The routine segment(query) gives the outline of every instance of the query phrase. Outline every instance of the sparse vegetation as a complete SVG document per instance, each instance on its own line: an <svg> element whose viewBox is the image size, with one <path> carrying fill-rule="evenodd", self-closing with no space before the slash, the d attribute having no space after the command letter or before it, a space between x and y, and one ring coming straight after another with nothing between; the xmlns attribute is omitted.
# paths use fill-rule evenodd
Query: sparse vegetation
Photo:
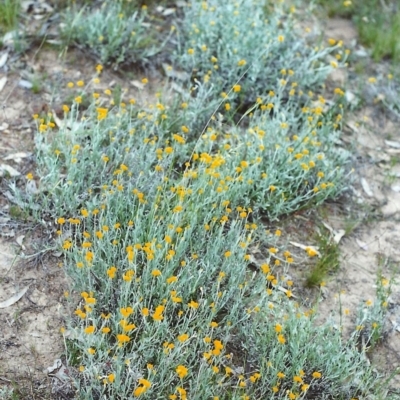
<svg viewBox="0 0 400 400"><path fill-rule="evenodd" d="M334 38L324 41L298 29L298 12L292 4L254 0L193 2L168 11L176 19L157 23L156 12L140 2L122 1L70 5L62 14L61 34L66 46L76 45L99 60L90 77L67 80L61 109L34 113L36 167L21 180L39 185L30 191L9 185L19 203L8 208L13 219L32 218L44 226L54 228L54 239L62 256L60 264L70 279L71 287L63 293L71 311L61 329L77 398L202 400L283 399L390 399L387 388L366 355L382 338L392 281L379 274L376 293L361 304L353 332L344 340L341 329L331 321L316 324L318 307L309 306L297 294L300 283L293 278L292 270L307 259L306 287L320 287L341 267L339 246L329 231L321 226L313 247L298 245L306 251L302 259L289 251L290 234L283 228L270 231L265 225L339 197L348 188L351 156L340 140L345 112L345 88L326 88L326 77L337 68L344 68L350 51ZM155 56L169 63L162 66L166 76L162 90L148 69L131 83L141 93L135 99L122 84L106 81L105 69L129 65L158 67ZM347 1L329 11L356 18L360 17L359 6ZM18 398L26 392L12 389L0 391L0 399ZM153 101L139 99L150 85L155 93ZM31 91L39 94L43 88L37 78ZM380 78L368 77L366 84L374 87ZM350 221L345 230L348 235L358 221ZM375 40L372 46L391 47ZM393 85L391 76L384 77L386 84ZM393 45L390 56L397 57ZM348 313L338 309L341 318Z"/></svg>
<svg viewBox="0 0 400 400"><path fill-rule="evenodd" d="M317 287L324 283L328 276L336 272L341 264L339 259L340 255L339 246L333 239L332 235L324 228L316 240L320 256L309 272L306 281L307 286L312 287Z"/></svg>
<svg viewBox="0 0 400 400"><path fill-rule="evenodd" d="M20 0L3 0L0 4L0 34L4 33L11 29L15 28L18 19L18 15L20 7Z"/></svg>
<svg viewBox="0 0 400 400"><path fill-rule="evenodd" d="M400 7L399 2L395 0L391 0L387 2L376 0L339 2L332 0L319 0L318 3L324 6L329 16L339 16L347 18L352 18L356 24L359 32L361 43L371 49L373 58L378 61L384 58L392 58L396 63L400 58L400 47L399 43L400 31ZM344 7L344 3L349 4Z"/></svg>

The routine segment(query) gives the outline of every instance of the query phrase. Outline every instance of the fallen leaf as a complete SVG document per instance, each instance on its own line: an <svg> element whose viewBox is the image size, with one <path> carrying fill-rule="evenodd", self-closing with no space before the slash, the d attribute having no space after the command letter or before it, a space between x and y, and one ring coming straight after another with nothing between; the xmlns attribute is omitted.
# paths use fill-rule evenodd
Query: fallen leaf
<svg viewBox="0 0 400 400"><path fill-rule="evenodd" d="M22 79L18 82L18 86L19 86L26 89L31 89L33 86L33 84L29 81Z"/></svg>
<svg viewBox="0 0 400 400"><path fill-rule="evenodd" d="M316 246L304 245L299 243L290 241L289 243L296 247L300 248L306 251L310 249L311 250L315 251L319 258L321 255L318 250L320 249L318 248L320 247Z"/></svg>
<svg viewBox="0 0 400 400"><path fill-rule="evenodd" d="M385 151L389 154L396 154L394 155L400 154L400 149L395 148L391 148L389 149L388 149Z"/></svg>
<svg viewBox="0 0 400 400"><path fill-rule="evenodd" d="M373 193L370 187L368 182L367 182L365 178L361 178L360 183L361 181L361 185L364 191L369 197L373 197Z"/></svg>
<svg viewBox="0 0 400 400"><path fill-rule="evenodd" d="M130 81L131 85L141 90L143 89L145 85L139 81L135 80L131 80L133 81Z"/></svg>
<svg viewBox="0 0 400 400"><path fill-rule="evenodd" d="M1 68L6 64L8 57L8 52L3 53L0 57L0 68Z"/></svg>
<svg viewBox="0 0 400 400"><path fill-rule="evenodd" d="M162 14L164 16L168 16L175 13L176 11L176 9L174 8L168 8L164 10Z"/></svg>
<svg viewBox="0 0 400 400"><path fill-rule="evenodd" d="M325 222L322 222L322 223L326 229L327 229L332 233L334 233L334 229L329 225Z"/></svg>
<svg viewBox="0 0 400 400"><path fill-rule="evenodd" d="M349 103L353 105L356 105L358 103L356 95L350 91L346 90L345 95L345 96L347 103Z"/></svg>
<svg viewBox="0 0 400 400"><path fill-rule="evenodd" d="M279 286L278 285L277 289L286 294L288 293L288 290L286 288ZM296 297L292 292L291 297L296 298Z"/></svg>
<svg viewBox="0 0 400 400"><path fill-rule="evenodd" d="M331 226L324 222L321 223L330 231L330 232L333 236L333 239L336 244L338 244L343 236L345 235L345 230L341 229L337 231L334 230Z"/></svg>
<svg viewBox="0 0 400 400"><path fill-rule="evenodd" d="M400 185L396 184L398 185L392 185L391 188L393 191L399 193L400 191Z"/></svg>
<svg viewBox="0 0 400 400"><path fill-rule="evenodd" d="M15 163L19 163L23 160L22 159L30 157L32 154L33 153L25 152L19 152L8 155L4 159L4 161L9 161L11 160L17 162Z"/></svg>
<svg viewBox="0 0 400 400"><path fill-rule="evenodd" d="M36 182L33 180L28 180L26 184L26 192L29 194L33 195L38 193L39 191L37 187Z"/></svg>
<svg viewBox="0 0 400 400"><path fill-rule="evenodd" d="M2 237L6 237L10 238L15 237L15 231L13 230L9 230L11 231L5 232L4 230L0 232L0 234Z"/></svg>
<svg viewBox="0 0 400 400"><path fill-rule="evenodd" d="M15 38L20 38L23 33L22 31L14 30L15 31L10 31L5 34L2 40L3 44L3 46L6 45L4 46L12 45L14 42Z"/></svg>
<svg viewBox="0 0 400 400"><path fill-rule="evenodd" d="M64 122L59 118L58 117L56 112L52 109L52 114L54 121L59 128L63 128L64 124Z"/></svg>
<svg viewBox="0 0 400 400"><path fill-rule="evenodd" d="M179 85L175 82L172 82L171 87L174 90L179 93L183 95L187 92L186 91L183 87Z"/></svg>
<svg viewBox="0 0 400 400"><path fill-rule="evenodd" d="M0 92L2 91L5 86L5 85L7 81L7 77L5 76L1 78L0 79Z"/></svg>
<svg viewBox="0 0 400 400"><path fill-rule="evenodd" d="M346 126L355 133L359 133L360 129L359 124L355 122L351 121L347 123Z"/></svg>
<svg viewBox="0 0 400 400"><path fill-rule="evenodd" d="M176 70L171 66L165 63L163 63L162 66L164 70L166 76L172 78L177 79L182 81L186 81L189 80L190 76L187 72L183 71L178 71Z"/></svg>
<svg viewBox="0 0 400 400"><path fill-rule="evenodd" d="M57 359L53 362L55 363L51 366L46 368L45 373L49 374L52 373L57 370L62 366L62 362L61 359Z"/></svg>
<svg viewBox="0 0 400 400"><path fill-rule="evenodd" d="M333 239L336 244L338 244L342 238L345 234L345 230L341 229L339 230L334 232L334 236Z"/></svg>
<svg viewBox="0 0 400 400"><path fill-rule="evenodd" d="M6 164L0 164L0 177L7 176L7 174L12 177L20 176L21 174L17 170L10 166Z"/></svg>
<svg viewBox="0 0 400 400"><path fill-rule="evenodd" d="M20 291L8 299L2 302L0 302L0 308L6 308L14 304L20 300L27 291L29 289L30 285L28 285Z"/></svg>
<svg viewBox="0 0 400 400"><path fill-rule="evenodd" d="M390 147L398 149L400 149L400 142L393 141L389 140L385 140L385 144L389 146Z"/></svg>
<svg viewBox="0 0 400 400"><path fill-rule="evenodd" d="M6 122L2 122L4 123L0 124L0 131L3 131L9 128L9 124L6 123Z"/></svg>
<svg viewBox="0 0 400 400"><path fill-rule="evenodd" d="M368 245L364 242L360 240L357 238L356 237L356 242L360 248L364 250L365 251L369 250L368 249Z"/></svg>
<svg viewBox="0 0 400 400"><path fill-rule="evenodd" d="M17 244L23 249L21 250L26 250L25 245L24 247L23 241L25 237L25 235L21 235L17 237L16 240Z"/></svg>

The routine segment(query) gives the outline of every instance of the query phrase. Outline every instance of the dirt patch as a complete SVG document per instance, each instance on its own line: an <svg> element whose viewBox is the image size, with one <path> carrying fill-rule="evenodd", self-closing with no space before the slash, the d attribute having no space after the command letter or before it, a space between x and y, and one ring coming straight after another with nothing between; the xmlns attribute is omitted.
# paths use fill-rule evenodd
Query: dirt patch
<svg viewBox="0 0 400 400"><path fill-rule="evenodd" d="M0 303L9 300L10 305L0 309L0 323L2 327L2 335L0 339L0 376L11 381L28 372L32 375L40 374L49 365L63 352L63 345L59 331L62 321L62 317L65 312L62 300L64 291L67 286L63 272L53 260L42 258L39 263L27 262L17 255L16 246L10 242L0 241L0 277L1 281L0 292ZM15 301L22 293L24 293L19 300Z"/></svg>

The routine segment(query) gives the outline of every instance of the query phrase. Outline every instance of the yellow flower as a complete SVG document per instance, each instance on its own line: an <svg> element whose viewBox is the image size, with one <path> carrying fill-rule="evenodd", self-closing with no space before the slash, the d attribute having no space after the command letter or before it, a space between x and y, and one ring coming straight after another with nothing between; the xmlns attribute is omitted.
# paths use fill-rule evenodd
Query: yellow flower
<svg viewBox="0 0 400 400"><path fill-rule="evenodd" d="M88 251L85 256L85 260L89 263L91 263L92 262L94 257L94 253L90 251Z"/></svg>
<svg viewBox="0 0 400 400"><path fill-rule="evenodd" d="M309 257L313 257L317 255L319 253L316 250L310 247L306 247L306 249L305 249Z"/></svg>
<svg viewBox="0 0 400 400"><path fill-rule="evenodd" d="M142 308L141 312L143 316L147 317L149 314L149 309L147 308Z"/></svg>
<svg viewBox="0 0 400 400"><path fill-rule="evenodd" d="M123 274L123 280L129 282L131 281L133 277L135 272L132 270L127 270L129 271L125 271L127 272Z"/></svg>
<svg viewBox="0 0 400 400"><path fill-rule="evenodd" d="M177 134L173 134L174 141L175 139L178 143L183 144L185 143L185 139L181 136Z"/></svg>
<svg viewBox="0 0 400 400"><path fill-rule="evenodd" d="M78 97L74 97L76 98L74 99L76 103L80 104L82 101L82 97L80 96L76 96Z"/></svg>
<svg viewBox="0 0 400 400"><path fill-rule="evenodd" d="M108 109L104 108L99 108L101 107L97 108L96 109L96 110L98 114L97 118L99 121L104 119L106 118L108 113Z"/></svg>
<svg viewBox="0 0 400 400"><path fill-rule="evenodd" d="M313 372L312 377L315 379L320 379L322 375L320 372Z"/></svg>
<svg viewBox="0 0 400 400"><path fill-rule="evenodd" d="M173 209L174 214L175 213L177 213L182 211L183 209L183 207L179 205L177 206Z"/></svg>
<svg viewBox="0 0 400 400"><path fill-rule="evenodd" d="M32 173L28 173L26 176L26 179L29 180L33 180L33 178L34 178Z"/></svg>
<svg viewBox="0 0 400 400"><path fill-rule="evenodd" d="M147 84L149 82L147 78L144 78L140 81L144 84Z"/></svg>
<svg viewBox="0 0 400 400"><path fill-rule="evenodd" d="M185 342L189 337L189 335L187 334L182 334L178 336L178 341L183 342Z"/></svg>
<svg viewBox="0 0 400 400"><path fill-rule="evenodd" d="M152 271L151 274L151 275L155 277L160 276L161 276L161 271L157 269L156 269Z"/></svg>
<svg viewBox="0 0 400 400"><path fill-rule="evenodd" d="M42 132L47 131L45 130L49 127L47 125L42 123L42 124L39 125L39 131Z"/></svg>
<svg viewBox="0 0 400 400"><path fill-rule="evenodd" d="M293 379L294 382L297 383L303 383L303 381L301 377L299 376L294 376Z"/></svg>
<svg viewBox="0 0 400 400"><path fill-rule="evenodd" d="M237 65L240 67L244 66L245 64L246 66L246 60L242 59L239 61L238 61Z"/></svg>
<svg viewBox="0 0 400 400"><path fill-rule="evenodd" d="M124 308L120 308L120 311L122 315L126 318L133 313L133 311L132 307L128 307Z"/></svg>
<svg viewBox="0 0 400 400"><path fill-rule="evenodd" d="M236 85L233 86L233 91L236 92L240 92L241 90L241 85L236 84Z"/></svg>
<svg viewBox="0 0 400 400"><path fill-rule="evenodd" d="M133 395L136 397L138 397L145 393L147 390L147 388L143 385L141 386L139 386L134 390Z"/></svg>
<svg viewBox="0 0 400 400"><path fill-rule="evenodd" d="M115 266L111 266L108 270L107 268L107 274L110 279L116 278L115 277L117 271L117 268Z"/></svg>
<svg viewBox="0 0 400 400"><path fill-rule="evenodd" d="M96 350L92 348L90 348L87 350L90 355L94 355L96 352Z"/></svg>
<svg viewBox="0 0 400 400"><path fill-rule="evenodd" d="M85 298L85 302L88 304L96 304L96 299L93 297L92 297L89 296Z"/></svg>
<svg viewBox="0 0 400 400"><path fill-rule="evenodd" d="M172 276L165 281L169 284L170 284L175 282L179 279L175 276Z"/></svg>
<svg viewBox="0 0 400 400"><path fill-rule="evenodd" d="M176 372L180 379L182 379L188 374L188 370L185 366L181 365L180 365L176 368Z"/></svg>
<svg viewBox="0 0 400 400"><path fill-rule="evenodd" d="M87 335L88 334L93 334L95 330L95 326L92 325L87 327L84 329L84 331Z"/></svg>
<svg viewBox="0 0 400 400"><path fill-rule="evenodd" d="M117 334L117 339L120 345L123 343L129 342L130 341L130 337L124 334L119 334L118 336Z"/></svg>
<svg viewBox="0 0 400 400"><path fill-rule="evenodd" d="M156 307L155 311L152 316L155 321L162 321L164 317L163 317L162 313L163 313L165 307L162 305L160 305Z"/></svg>
<svg viewBox="0 0 400 400"><path fill-rule="evenodd" d="M199 303L198 303L193 300L191 300L188 304L189 307L196 309L199 307Z"/></svg>
<svg viewBox="0 0 400 400"><path fill-rule="evenodd" d="M67 240L63 243L63 246L62 246L64 250L70 250L68 249L72 248L73 245L71 241Z"/></svg>
<svg viewBox="0 0 400 400"><path fill-rule="evenodd" d="M103 327L102 329L102 333L106 334L110 332L111 331L109 327Z"/></svg>
<svg viewBox="0 0 400 400"><path fill-rule="evenodd" d="M214 347L213 351L212 349L212 354L216 356L219 355L220 355L221 351L224 347L221 341L219 340L215 340L213 341Z"/></svg>
<svg viewBox="0 0 400 400"><path fill-rule="evenodd" d="M192 48L188 49L188 53L189 55L193 55L194 54L194 50L195 49Z"/></svg>

